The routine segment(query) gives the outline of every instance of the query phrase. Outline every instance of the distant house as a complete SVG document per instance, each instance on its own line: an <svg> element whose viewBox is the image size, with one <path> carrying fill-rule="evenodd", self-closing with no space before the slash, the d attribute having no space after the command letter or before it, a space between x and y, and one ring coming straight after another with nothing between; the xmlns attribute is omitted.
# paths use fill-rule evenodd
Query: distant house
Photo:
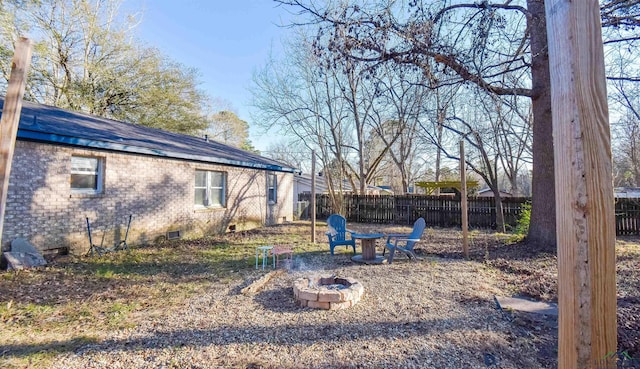
<svg viewBox="0 0 640 369"><path fill-rule="evenodd" d="M294 189L293 191L294 201L297 201L299 194L303 193L310 194L312 185L312 178L311 174L298 173L294 175ZM320 194L323 193L328 193L329 189L327 185L325 180L325 176L316 175L315 179L316 193ZM344 192L352 192L351 185L347 185L343 188Z"/></svg>
<svg viewBox="0 0 640 369"><path fill-rule="evenodd" d="M619 198L640 198L640 188L632 187L617 187L615 188L614 189L614 197Z"/></svg>
<svg viewBox="0 0 640 369"><path fill-rule="evenodd" d="M295 174L294 179L294 201L298 201L298 194L311 194L311 188L312 176L309 174ZM329 193L329 187L326 181L327 176L316 175L315 182L316 190L316 194ZM380 187L369 185L366 190L367 194L374 195L393 194L393 191ZM342 191L344 193L352 193L354 192L352 187L347 180L343 180Z"/></svg>
<svg viewBox="0 0 640 369"><path fill-rule="evenodd" d="M486 189L479 190L476 196L479 197L494 197L494 195L493 191L489 188L484 188ZM513 197L513 195L509 192L502 190L500 190L500 197L503 198L509 197Z"/></svg>
<svg viewBox="0 0 640 369"><path fill-rule="evenodd" d="M298 173L294 175L293 186L293 192L294 214L297 219L305 219L309 217L308 210L309 201L305 200L300 202L300 195L307 195L306 199L310 199L312 180L312 176L309 174ZM316 194L329 194L329 188L326 181L326 176L316 175L315 182L315 187ZM368 195L389 195L394 193L391 190L369 185L366 191ZM351 194L354 192L352 186L344 179L342 187L342 194Z"/></svg>
<svg viewBox="0 0 640 369"><path fill-rule="evenodd" d="M371 194L384 195L391 195L395 194L391 186L369 186L368 192L371 191L370 195ZM412 192L410 188L409 193Z"/></svg>
<svg viewBox="0 0 640 369"><path fill-rule="evenodd" d="M25 238L42 250L66 245L78 253L89 249L86 227L86 217L90 220L94 234L94 243L101 243L102 233L106 235L104 245L108 246L124 238L128 216L133 215L128 240L129 244L141 244L163 238L168 234L192 237L224 232L230 228L240 229L283 222L293 218L293 173L295 169L259 155L209 140L107 119L48 106L24 102L17 137L9 185L2 242L3 250L12 239ZM0 98L1 107L5 99Z"/></svg>

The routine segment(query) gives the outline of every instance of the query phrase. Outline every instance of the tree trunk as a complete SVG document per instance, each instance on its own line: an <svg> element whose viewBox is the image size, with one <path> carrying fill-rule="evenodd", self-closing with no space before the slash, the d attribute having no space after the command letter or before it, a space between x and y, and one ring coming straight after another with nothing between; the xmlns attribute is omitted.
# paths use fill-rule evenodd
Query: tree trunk
<svg viewBox="0 0 640 369"><path fill-rule="evenodd" d="M516 197L520 196L520 190L518 184L517 178L517 174L515 174L509 177L509 178L511 194Z"/></svg>
<svg viewBox="0 0 640 369"><path fill-rule="evenodd" d="M503 206L501 196L499 189L499 187L490 187L494 195L495 204L496 218L496 231L499 232L506 233Z"/></svg>
<svg viewBox="0 0 640 369"><path fill-rule="evenodd" d="M529 19L530 23L532 62L532 85L533 95L532 100L533 122L533 165L531 221L528 237L529 242L543 250L556 252L556 230L554 166L551 105L549 59L545 15L544 0L527 0L528 9L531 15Z"/></svg>
<svg viewBox="0 0 640 369"><path fill-rule="evenodd" d="M440 182L441 162L441 152L440 148L442 143L443 127L444 116L445 114L444 109L440 107L439 99L438 98L437 125L437 136L436 134L437 140L436 151L435 174L435 182ZM438 186L433 194L433 195L440 196L440 189Z"/></svg>

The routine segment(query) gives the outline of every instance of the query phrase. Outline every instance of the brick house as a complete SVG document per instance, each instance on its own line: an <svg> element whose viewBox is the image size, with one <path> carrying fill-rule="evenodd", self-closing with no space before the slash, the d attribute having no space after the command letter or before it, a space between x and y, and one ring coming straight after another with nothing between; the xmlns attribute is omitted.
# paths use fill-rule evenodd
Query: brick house
<svg viewBox="0 0 640 369"><path fill-rule="evenodd" d="M132 218L128 244L142 244L180 233L181 237L196 237L233 229L243 229L293 220L292 198L294 169L262 156L209 140L107 119L48 106L24 102L16 142L8 191L2 245L5 250L10 241L18 237L25 238L42 250L64 246L79 254L89 249L86 218L90 220L95 244L100 243L104 234L104 245L108 247L124 238L129 214ZM0 97L0 107L5 103Z"/></svg>

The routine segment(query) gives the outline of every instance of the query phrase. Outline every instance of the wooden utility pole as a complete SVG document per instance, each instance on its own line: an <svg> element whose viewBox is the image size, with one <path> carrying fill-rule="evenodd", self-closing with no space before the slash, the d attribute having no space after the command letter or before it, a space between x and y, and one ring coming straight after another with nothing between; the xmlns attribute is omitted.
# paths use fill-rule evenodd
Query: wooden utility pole
<svg viewBox="0 0 640 369"><path fill-rule="evenodd" d="M467 195L466 172L466 167L464 147L464 140L460 140L459 144L460 146L460 168L461 184L460 189L461 195L461 219L463 239L463 250L465 258L469 259L468 236L468 208Z"/></svg>
<svg viewBox="0 0 640 369"><path fill-rule="evenodd" d="M26 86L26 82L31 59L31 43L29 39L22 37L16 42L14 55L12 61L9 81L2 111L2 116L0 120L0 180L2 184L0 188L0 249L2 244L2 235L4 223L4 216L12 161L18 127L22 105L22 100Z"/></svg>
<svg viewBox="0 0 640 369"><path fill-rule="evenodd" d="M610 362L604 362L606 356L617 351L615 244L615 227L610 136L600 14L598 0L547 0L545 4L546 11L550 62L554 145L558 259L558 291L559 313L558 368L565 369L616 367Z"/></svg>
<svg viewBox="0 0 640 369"><path fill-rule="evenodd" d="M312 173L311 186L310 212L311 218L311 242L316 244L316 171L316 159L315 150L312 150L311 175Z"/></svg>

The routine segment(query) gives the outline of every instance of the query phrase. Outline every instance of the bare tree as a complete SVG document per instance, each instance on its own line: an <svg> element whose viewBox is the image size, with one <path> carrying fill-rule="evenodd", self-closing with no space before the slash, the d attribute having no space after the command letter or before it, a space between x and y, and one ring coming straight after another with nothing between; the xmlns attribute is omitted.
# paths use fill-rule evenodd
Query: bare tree
<svg viewBox="0 0 640 369"><path fill-rule="evenodd" d="M392 171L397 172L400 185L398 189L400 193L407 193L410 185L415 179L416 166L415 162L423 150L421 146L417 144L418 127L422 108L429 93L429 89L424 85L424 76L410 69L400 70L387 65L376 70L378 98L374 110L376 118L373 122L373 129L385 156L380 156L377 160L390 160L396 168Z"/></svg>
<svg viewBox="0 0 640 369"><path fill-rule="evenodd" d="M347 145L355 155L356 167L349 166L349 161L345 160L341 162L347 172L353 173L357 180L358 185L353 184L353 188L358 188L360 193L364 194L368 185L368 175L374 171L387 148L384 148L382 152L369 152L376 157L369 161L365 157L365 150L366 142L372 138L367 136L370 131L366 128L377 124L378 116L374 113L377 100L377 93L378 89L377 82L365 77L361 68L360 63L348 61L340 65L335 65L329 60L325 60L326 65L333 75L341 93L338 97L345 100L349 108L347 120L351 122L351 128L355 144Z"/></svg>
<svg viewBox="0 0 640 369"><path fill-rule="evenodd" d="M284 163L290 166L290 167L299 169L301 173L310 173L311 167L311 151L306 147L304 143L299 140L293 139L290 140L272 141L265 151L261 153L262 155Z"/></svg>
<svg viewBox="0 0 640 369"><path fill-rule="evenodd" d="M615 26L606 28L603 33L605 40L605 54L608 61L607 66L609 106L612 124L612 147L614 170L614 184L617 186L640 187L640 56L638 56L638 46L640 46L640 35L628 24L634 24L634 18L629 19L629 15L638 14L638 9L633 7L624 9L622 7L626 1L619 4L611 3L603 9L608 14L616 8L620 8L617 15L608 17L607 21Z"/></svg>
<svg viewBox="0 0 640 369"><path fill-rule="evenodd" d="M454 84L443 86L438 86L436 81L441 80L440 71L433 70L428 74L434 77L432 79L435 83L428 86L432 91L425 103L425 109L420 119L423 119L425 115L432 124L428 127L422 125L422 129L431 129L432 133L429 135L433 141L435 148L434 175L434 181L439 182L442 177L442 152L441 147L447 144L444 141L444 122L450 109L456 100L455 98L460 89L463 84ZM440 189L438 187L434 192L436 195L440 193ZM452 143L454 146L458 143Z"/></svg>
<svg viewBox="0 0 640 369"><path fill-rule="evenodd" d="M257 121L263 122L266 128L280 127L284 132L293 134L320 153L322 165L331 170L325 170L330 189L337 194L341 194L341 187L345 180L360 193L365 193L385 157L391 157L401 169L403 181L403 191L407 191L411 170L412 156L415 150L412 142L419 111L422 103L420 93L425 91L421 85L384 69L368 70L358 61L336 64L325 55L314 53L308 38L302 33L288 48L286 60L269 63L265 68L254 76L254 104L258 109ZM336 211L340 210L338 196L333 195ZM412 77L421 77L414 71L410 71Z"/></svg>
<svg viewBox="0 0 640 369"><path fill-rule="evenodd" d="M530 105L517 96L509 96L487 95L487 98L479 101L481 108L486 114L486 118L490 121L492 132L490 136L499 158L500 167L508 180L510 189L513 194L519 194L518 181L520 172L527 164L531 164L532 118Z"/></svg>
<svg viewBox="0 0 640 369"><path fill-rule="evenodd" d="M636 187L640 186L640 119L632 113L620 119L615 131L617 137L613 146L614 160L613 159L614 169L614 185L625 187Z"/></svg>
<svg viewBox="0 0 640 369"><path fill-rule="evenodd" d="M438 137L439 131L423 126L421 130L432 144L437 146L447 159L460 160L457 142L462 139L467 143L467 151L465 161L469 169L478 174L490 188L494 194L496 210L496 228L504 233L505 227L500 189L500 169L502 152L500 151L501 133L498 123L501 119L499 111L482 108L487 98L492 98L481 89L469 86L461 89L456 97L457 102L453 102L447 116L434 122L433 126L442 128L442 137Z"/></svg>
<svg viewBox="0 0 640 369"><path fill-rule="evenodd" d="M293 6L309 16L311 21L322 25L321 32L331 35L329 44L318 44L318 50L328 50L337 57L368 62L373 66L387 62L412 65L424 71L429 77L432 70L441 68L445 77L433 81L439 86L461 82L471 83L491 93L501 95L517 95L531 98L534 121L541 123L533 125L533 163L534 177L532 219L529 236L531 241L546 247L555 245L555 220L554 193L548 189L554 187L549 79L544 0L527 0L525 7L522 1L491 1L475 2L447 1L426 3L421 1L412 2L380 1L371 3L346 6L342 3L329 2L326 6L318 6L315 2L300 0L277 0L281 3ZM509 85L510 80L504 76L519 74L525 69L531 72L531 87Z"/></svg>
<svg viewBox="0 0 640 369"><path fill-rule="evenodd" d="M341 91L333 76L310 51L310 46L304 34L300 34L286 46L288 56L282 60L271 60L259 71L254 74L252 92L254 106L258 109L253 121L259 122L264 129L278 130L287 135L293 135L310 150L316 150L322 167L328 167L336 161L340 163L346 161L344 149L351 142L346 123L349 108L345 100L340 98ZM336 212L342 212L342 188L345 175L342 164L337 171L326 171L332 205ZM340 180L333 180L336 175Z"/></svg>
<svg viewBox="0 0 640 369"><path fill-rule="evenodd" d="M450 0L434 2L382 0L356 4L334 1L319 3L308 0L275 0L291 6L310 18L307 22L319 24L321 33L330 35L328 44L318 40L317 50L327 50L337 57L368 62L374 67L386 62L412 65L422 69L428 75L440 67L446 78L433 79L440 86L462 81L473 84L493 94L523 96L531 99L533 122L533 194L531 224L528 237L531 242L553 250L555 243L555 193L549 189L554 188L554 176L551 119L550 84L544 0L514 0L473 2L461 0L455 1ZM637 0L606 0L602 2L601 12L604 27L635 29L640 23L640 6ZM512 85L514 79L507 77L527 71L530 76L530 86ZM626 37L606 41L625 42Z"/></svg>

